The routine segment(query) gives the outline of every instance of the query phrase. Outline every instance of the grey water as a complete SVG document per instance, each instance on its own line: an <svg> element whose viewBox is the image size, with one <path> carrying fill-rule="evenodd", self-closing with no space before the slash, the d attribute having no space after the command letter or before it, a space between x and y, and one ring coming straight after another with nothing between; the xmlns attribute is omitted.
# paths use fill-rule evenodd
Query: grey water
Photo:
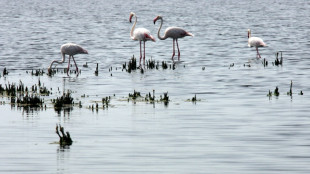
<svg viewBox="0 0 310 174"><path fill-rule="evenodd" d="M309 16L310 2L305 0L264 0L258 1L236 0L149 1L74 0L66 1L56 0L52 1L42 0L21 1L17 0L0 0L0 85L14 83L19 84L21 80L27 87L40 82L52 91L52 95L44 97L46 109L24 109L11 104L6 96L0 96L0 173L196 173L310 173L310 75L309 71L310 61L310 23ZM128 73L122 70L122 64L129 61L132 56L139 58L139 43L130 39L130 31L133 24L128 21L131 10L138 15L137 27L146 27L156 39L159 23L153 24L153 19L158 15L164 16L162 35L166 27L175 26L184 28L196 36L179 39L181 54L181 60L176 62L176 69L146 69L143 74L138 71ZM54 76L32 76L29 72L33 69L42 69L46 70L52 60L61 60L60 46L68 42L73 42L88 50L89 55L76 55L75 58L81 71L80 76L59 73ZM146 43L146 58L161 62L166 61L171 65L172 39L158 40ZM66 90L71 90L75 103L82 102L82 107L75 106L65 111L55 111L51 99L58 97ZM155 89L156 100L167 91L170 99L168 106L161 102L150 103L141 101L128 101L128 94L138 90L144 96ZM256 50L247 46L247 29L252 29L252 35L262 38L269 47L259 48L263 59L256 59ZM59 122L71 135L74 142L72 146L65 148L56 143L59 139L55 132L55 126ZM88 108L107 96L111 96L110 107L96 111ZM278 51L283 51L283 66L277 66L272 64ZM281 95L268 97L269 89L272 93L277 86ZM286 95L293 81L292 96ZM8 76L1 75L5 66L9 72ZM99 66L99 76L94 75L97 62ZM63 65L57 65L57 68L67 68L67 60ZM267 67L261 63L264 58L269 62ZM196 94L198 101L194 103L190 101ZM88 67L83 66L87 61Z"/></svg>

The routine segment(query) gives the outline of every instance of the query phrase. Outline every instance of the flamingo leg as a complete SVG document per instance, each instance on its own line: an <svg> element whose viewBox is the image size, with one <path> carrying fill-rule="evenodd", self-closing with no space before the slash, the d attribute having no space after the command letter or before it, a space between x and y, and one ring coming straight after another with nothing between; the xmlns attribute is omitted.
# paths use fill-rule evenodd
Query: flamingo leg
<svg viewBox="0 0 310 174"><path fill-rule="evenodd" d="M68 63L67 74L69 77L69 73L70 63L71 55L69 55L69 59Z"/></svg>
<svg viewBox="0 0 310 174"><path fill-rule="evenodd" d="M180 60L180 52L178 44L178 39L176 39L176 43L178 51L178 60Z"/></svg>
<svg viewBox="0 0 310 174"><path fill-rule="evenodd" d="M174 61L174 59L173 59L175 55L175 39L173 39L173 48L172 61Z"/></svg>
<svg viewBox="0 0 310 174"><path fill-rule="evenodd" d="M256 47L257 53L257 57L260 58L261 58L260 53L259 55L258 47Z"/></svg>
<svg viewBox="0 0 310 174"><path fill-rule="evenodd" d="M145 65L145 43L146 41L143 42L144 46L143 44L144 49L143 47L144 51L143 60L143 62L144 60L143 65Z"/></svg>
<svg viewBox="0 0 310 174"><path fill-rule="evenodd" d="M76 67L76 69L77 75L79 73L78 68L78 67L75 60L73 56L72 57L72 58Z"/></svg>
<svg viewBox="0 0 310 174"><path fill-rule="evenodd" d="M141 65L142 54L141 41L139 41L140 43L140 60L139 65Z"/></svg>

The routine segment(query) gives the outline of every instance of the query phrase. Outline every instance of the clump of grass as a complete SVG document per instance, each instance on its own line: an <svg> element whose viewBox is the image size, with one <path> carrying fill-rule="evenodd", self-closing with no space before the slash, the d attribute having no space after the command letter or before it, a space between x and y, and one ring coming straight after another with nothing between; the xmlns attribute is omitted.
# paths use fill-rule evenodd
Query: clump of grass
<svg viewBox="0 0 310 174"><path fill-rule="evenodd" d="M65 106L63 105L70 105L74 104L73 99L71 96L71 93L69 92L65 93L62 93L64 94L60 97L55 98L57 99L52 99L52 103L54 103L54 107L56 108L60 108Z"/></svg>
<svg viewBox="0 0 310 174"><path fill-rule="evenodd" d="M164 93L164 94L163 98L160 94L160 101L165 103L163 104L166 106L167 106L170 100L169 99L168 92Z"/></svg>
<svg viewBox="0 0 310 174"><path fill-rule="evenodd" d="M69 132L67 130L66 134L64 131L64 127L62 127L59 123L59 128L57 124L56 123L56 133L59 137L59 144L62 146L68 146L72 145L73 141L72 140Z"/></svg>
<svg viewBox="0 0 310 174"><path fill-rule="evenodd" d="M58 71L58 69L54 70L56 69L50 69L52 68L48 69L47 74L48 76L52 76L56 74Z"/></svg>
<svg viewBox="0 0 310 174"><path fill-rule="evenodd" d="M8 96L16 96L16 90L17 92L16 86L13 82L12 84L6 84L5 87L6 85L5 91Z"/></svg>
<svg viewBox="0 0 310 174"><path fill-rule="evenodd" d="M127 69L125 70L129 73L132 73L130 72L137 69L136 58L135 59L134 54L128 63L128 65L126 68L126 61L124 65L123 63L123 69Z"/></svg>
<svg viewBox="0 0 310 174"><path fill-rule="evenodd" d="M167 69L168 68L168 64L164 61L162 61L162 69Z"/></svg>
<svg viewBox="0 0 310 174"><path fill-rule="evenodd" d="M43 70L39 69L37 70L32 70L31 73L32 76L43 76L44 72ZM28 73L28 72L27 71L27 73Z"/></svg>
<svg viewBox="0 0 310 174"><path fill-rule="evenodd" d="M264 66L264 67L268 66L268 61L264 58L263 62L262 62Z"/></svg>
<svg viewBox="0 0 310 174"><path fill-rule="evenodd" d="M129 93L129 98L131 98L133 100L137 99L138 97L142 97L141 96L140 92L138 92L134 90L134 93L133 94Z"/></svg>
<svg viewBox="0 0 310 174"><path fill-rule="evenodd" d="M292 96L292 89L293 83L291 79L290 89L288 93L287 91L287 95L288 95Z"/></svg>
<svg viewBox="0 0 310 174"><path fill-rule="evenodd" d="M192 100L190 101L195 102L197 101L196 94L195 95L192 99Z"/></svg>
<svg viewBox="0 0 310 174"><path fill-rule="evenodd" d="M5 88L2 87L2 84L0 84L0 93L2 96L5 91Z"/></svg>
<svg viewBox="0 0 310 174"><path fill-rule="evenodd" d="M175 63L171 64L173 65L170 64L170 69L175 70L176 66L175 68Z"/></svg>
<svg viewBox="0 0 310 174"><path fill-rule="evenodd" d="M51 92L45 87L43 86L44 87L40 87L40 95L42 95L49 96Z"/></svg>
<svg viewBox="0 0 310 174"><path fill-rule="evenodd" d="M108 97L102 98L102 102L103 106L104 109L109 107L109 102L110 104L111 97L110 96Z"/></svg>
<svg viewBox="0 0 310 174"><path fill-rule="evenodd" d="M273 95L278 97L280 94L279 89L280 88L276 87L273 93L269 90L268 94L267 95L270 99L272 96Z"/></svg>
<svg viewBox="0 0 310 174"><path fill-rule="evenodd" d="M277 96L279 96L280 95L278 87L276 87L274 91L274 95Z"/></svg>
<svg viewBox="0 0 310 174"><path fill-rule="evenodd" d="M99 72L98 69L98 64L97 62L95 73L95 74L97 77ZM87 64L87 63L86 62L86 64Z"/></svg>
<svg viewBox="0 0 310 174"><path fill-rule="evenodd" d="M19 97L16 99L16 103L20 106L25 105L23 106L36 107L42 107L43 103L44 103L42 99L40 99L40 97L36 95L31 95L31 96L27 94L25 96Z"/></svg>
<svg viewBox="0 0 310 174"><path fill-rule="evenodd" d="M153 97L150 92L147 94L146 93L145 101L150 101L148 102L154 103L155 101L155 90L153 90Z"/></svg>
<svg viewBox="0 0 310 174"><path fill-rule="evenodd" d="M277 67L278 66L283 64L283 60L282 51L280 51L278 52L276 54L276 58L274 63ZM279 57L279 52L281 53L281 57L279 61L278 55Z"/></svg>
<svg viewBox="0 0 310 174"><path fill-rule="evenodd" d="M9 72L7 71L6 66L3 71L3 76L8 75Z"/></svg>
<svg viewBox="0 0 310 174"><path fill-rule="evenodd" d="M156 63L155 60L150 59L150 60L147 61L147 69L154 69L156 67Z"/></svg>

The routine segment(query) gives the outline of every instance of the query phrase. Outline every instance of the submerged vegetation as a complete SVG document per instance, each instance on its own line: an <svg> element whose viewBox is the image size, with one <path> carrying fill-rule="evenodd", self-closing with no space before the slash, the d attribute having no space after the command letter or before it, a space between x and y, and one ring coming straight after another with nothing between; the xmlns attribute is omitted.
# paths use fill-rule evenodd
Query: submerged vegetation
<svg viewBox="0 0 310 174"><path fill-rule="evenodd" d="M16 99L16 104L17 102L18 106L22 106L37 107L42 107L43 103L43 98L42 100L39 96L35 95L30 95L26 94L26 95L19 97Z"/></svg>
<svg viewBox="0 0 310 174"><path fill-rule="evenodd" d="M278 66L283 64L283 60L282 51L280 51L276 53L276 58L274 64L274 65ZM279 54L281 54L281 58L279 60L278 56L279 58Z"/></svg>
<svg viewBox="0 0 310 174"><path fill-rule="evenodd" d="M73 141L72 140L69 132L67 131L65 134L64 127L62 127L59 123L59 127L56 123L56 133L59 137L59 142L60 146L68 146L72 145Z"/></svg>
<svg viewBox="0 0 310 174"><path fill-rule="evenodd" d="M135 57L133 55L132 57L127 64L127 62L125 62L122 66L122 71L124 70L129 73L133 72L131 71L139 70L142 74L144 73L146 69L154 69L159 70L160 68L164 70L169 68L175 71L176 67L175 63L168 65L166 61L162 61L161 64L158 60L157 62L154 60L152 58L146 61L146 66L142 65L139 68L137 65L137 61Z"/></svg>
<svg viewBox="0 0 310 174"><path fill-rule="evenodd" d="M273 95L274 96L278 97L280 94L279 89L280 88L276 87L273 93L269 90L269 91L267 95L270 99ZM292 97L293 95L293 81L291 80L289 91L288 90L287 95ZM302 90L297 94L302 95L303 95L303 91Z"/></svg>
<svg viewBox="0 0 310 174"><path fill-rule="evenodd" d="M74 104L73 99L71 96L71 93L69 91L66 93L62 93L64 94L60 97L55 98L57 99L52 99L52 103L53 103L55 108L61 108L67 105L71 105Z"/></svg>
<svg viewBox="0 0 310 174"><path fill-rule="evenodd" d="M161 94L158 100L156 100L155 91L155 90L152 91L152 95L151 92L147 93L146 94L144 98L141 94L141 93L134 90L134 92L133 93L129 93L128 102L131 100L135 103L138 102L144 102L154 104L155 102L157 103L162 102L166 105L168 104L170 100L169 99L168 92L164 93L163 96Z"/></svg>

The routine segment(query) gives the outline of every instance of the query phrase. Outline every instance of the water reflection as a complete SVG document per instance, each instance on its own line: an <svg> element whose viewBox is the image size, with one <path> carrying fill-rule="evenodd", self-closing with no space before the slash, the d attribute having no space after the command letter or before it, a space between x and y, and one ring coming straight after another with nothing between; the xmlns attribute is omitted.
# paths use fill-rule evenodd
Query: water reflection
<svg viewBox="0 0 310 174"><path fill-rule="evenodd" d="M70 160L70 146L60 146L60 144L57 148L56 152L57 156L56 155L57 160L56 158L57 164L57 173L61 173L65 172L66 168L67 170L67 164L68 166L67 162L69 158Z"/></svg>
<svg viewBox="0 0 310 174"><path fill-rule="evenodd" d="M23 106L17 106L17 110L22 111L22 115L30 116L35 114L39 114L37 113L44 110L46 111L46 106L45 108L43 107L39 107Z"/></svg>
<svg viewBox="0 0 310 174"><path fill-rule="evenodd" d="M56 112L59 117L63 114L63 116L70 116L71 111L72 113L73 107L71 106L68 106L64 107L54 107L54 111Z"/></svg>

